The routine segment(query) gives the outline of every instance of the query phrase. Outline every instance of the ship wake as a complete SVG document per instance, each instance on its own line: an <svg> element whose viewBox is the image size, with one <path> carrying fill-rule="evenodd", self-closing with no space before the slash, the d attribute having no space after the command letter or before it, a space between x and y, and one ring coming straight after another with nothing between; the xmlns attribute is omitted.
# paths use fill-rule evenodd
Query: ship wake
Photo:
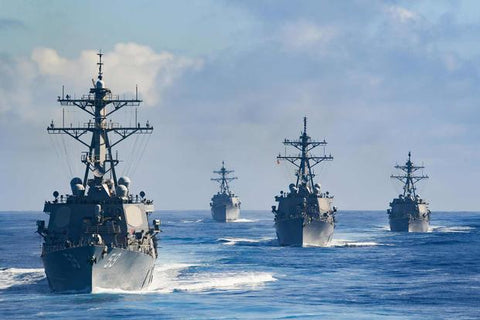
<svg viewBox="0 0 480 320"><path fill-rule="evenodd" d="M236 223L250 223L257 222L260 220L251 219L242 218L234 220L231 222Z"/></svg>
<svg viewBox="0 0 480 320"><path fill-rule="evenodd" d="M330 247L370 247L379 246L380 244L376 242L370 241L358 241L339 239L333 239L331 243L327 246Z"/></svg>
<svg viewBox="0 0 480 320"><path fill-rule="evenodd" d="M217 239L217 241L222 243L225 245L231 245L250 246L267 246L278 245L277 240L272 238L266 238L256 239L244 238L224 237L226 238L221 238Z"/></svg>
<svg viewBox="0 0 480 320"><path fill-rule="evenodd" d="M465 226L453 226L449 227L445 226L430 226L429 230L427 231L432 232L452 233L467 233L471 232L474 228L473 227Z"/></svg>
<svg viewBox="0 0 480 320"><path fill-rule="evenodd" d="M18 288L30 287L41 282L45 282L46 278L43 268L4 268L0 270L0 290L6 290Z"/></svg>
<svg viewBox="0 0 480 320"><path fill-rule="evenodd" d="M275 281L276 280L271 273L263 272L246 271L242 272L196 272L197 265L176 263L172 264L156 265L154 272L154 277L150 286L145 290L133 292L129 291L95 288L94 293L105 293L144 294L159 293L166 294L176 292L189 292L198 293L216 291L230 291L255 290L263 287L265 283Z"/></svg>

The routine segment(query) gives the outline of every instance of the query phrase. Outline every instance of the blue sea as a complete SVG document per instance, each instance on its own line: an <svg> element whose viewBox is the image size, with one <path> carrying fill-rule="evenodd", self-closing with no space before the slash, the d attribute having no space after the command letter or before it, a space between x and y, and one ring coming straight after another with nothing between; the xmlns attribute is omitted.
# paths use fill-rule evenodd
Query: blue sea
<svg viewBox="0 0 480 320"><path fill-rule="evenodd" d="M160 218L163 224L158 258L153 282L148 290L140 292L99 291L92 294L52 294L49 290L40 259L41 237L34 233L36 219L47 220L47 216L40 212L0 212L0 318L5 319L104 319L108 318L133 319L451 319L480 319L480 212L432 212L431 233L393 233L389 231L387 217L385 211L351 211L338 213L333 244L328 248L308 247L279 247L276 242L272 214L266 211L243 211L241 220L234 223L219 223L212 221L208 211L180 211L175 212L156 212L151 218Z"/></svg>

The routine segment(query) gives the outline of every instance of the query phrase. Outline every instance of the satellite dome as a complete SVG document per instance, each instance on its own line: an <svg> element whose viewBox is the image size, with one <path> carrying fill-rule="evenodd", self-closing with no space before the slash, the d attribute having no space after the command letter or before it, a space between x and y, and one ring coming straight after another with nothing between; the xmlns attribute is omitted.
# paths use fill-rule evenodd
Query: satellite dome
<svg viewBox="0 0 480 320"><path fill-rule="evenodd" d="M116 195L121 198L126 198L128 193L128 188L124 185L119 184L116 189Z"/></svg>
<svg viewBox="0 0 480 320"><path fill-rule="evenodd" d="M81 184L74 184L76 185L72 185L72 194L78 196L83 195L85 190L84 186Z"/></svg>
<svg viewBox="0 0 480 320"><path fill-rule="evenodd" d="M78 184L82 184L82 179L78 177L75 177L71 179L70 184L73 188L73 186Z"/></svg>
<svg viewBox="0 0 480 320"><path fill-rule="evenodd" d="M129 178L125 176L126 177L120 177L118 181L118 184L121 185L125 186L128 189L131 182L130 178Z"/></svg>
<svg viewBox="0 0 480 320"><path fill-rule="evenodd" d="M96 87L97 89L101 89L105 87L104 81L100 79L98 79L96 83Z"/></svg>
<svg viewBox="0 0 480 320"><path fill-rule="evenodd" d="M291 183L289 186L289 189L291 193L296 193L298 189L296 188L295 184Z"/></svg>

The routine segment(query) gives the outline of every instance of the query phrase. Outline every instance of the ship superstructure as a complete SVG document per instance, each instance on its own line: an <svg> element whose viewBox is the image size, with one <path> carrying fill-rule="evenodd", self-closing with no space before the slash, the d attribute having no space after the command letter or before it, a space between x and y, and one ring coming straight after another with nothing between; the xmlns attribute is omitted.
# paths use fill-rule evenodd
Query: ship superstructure
<svg viewBox="0 0 480 320"><path fill-rule="evenodd" d="M138 97L138 90L135 99L122 99L105 86L102 69L103 65L102 58L103 54L99 53L98 76L88 94L77 99L63 93L58 102L63 106L73 106L89 114L92 119L83 125L55 125L53 121L47 129L49 134L66 134L84 145L88 150L81 155L81 160L85 167L83 179L76 177L70 180L71 194L61 195L55 190L53 200L45 202L44 210L49 216L48 226L44 221L37 221L37 231L44 239L41 256L50 288L56 292L91 292L97 288L131 290L139 290L148 286L152 280L154 264L157 254L156 236L159 231L160 220L154 220L151 227L148 220L149 214L154 210L153 201L147 199L143 190L136 196L130 191L131 181L126 177L117 178L115 167L119 164L118 154L114 157L112 149L124 140L134 134L150 134L154 128L148 123L125 127L109 119L111 115L127 106L138 107L142 101Z"/></svg>
<svg viewBox="0 0 480 320"><path fill-rule="evenodd" d="M239 178L235 177L229 177L229 175L235 171L231 170L228 170L225 168L224 161L222 161L222 167L217 171L213 171L213 173L217 174L221 177L217 178L212 178L211 180L220 183L220 188L219 192L212 197L210 205L211 207L211 213L214 220L221 222L226 222L233 221L239 218L240 212L240 207L241 203L239 199L235 194L231 192L228 183Z"/></svg>
<svg viewBox="0 0 480 320"><path fill-rule="evenodd" d="M289 185L289 192L285 192L281 191L279 195L275 197L275 201L278 202L278 206L272 206L272 211L275 216L275 227L279 245L305 246L303 245L324 246L328 245L333 236L335 224L335 218L336 208L332 207L333 197L327 192L322 192L320 185L314 182L315 175L312 168L324 161L333 160L333 157L324 153L323 156L315 156L310 153L313 149L320 146L324 148L327 144L326 140L320 141L312 140L307 134L307 119L305 116L303 131L298 140L291 140L285 139L283 145L296 148L300 153L296 155L278 155L277 161L284 160L289 162L296 167L296 182Z"/></svg>
<svg viewBox="0 0 480 320"><path fill-rule="evenodd" d="M401 194L390 203L390 207L387 211L389 218L389 222L391 231L418 232L427 232L429 228L430 215L430 211L428 208L428 203L417 194L416 189L416 183L424 179L430 178L425 174L415 175L417 171L424 168L424 166L415 166L411 160L411 154L409 151L408 155L408 159L405 165L396 165L395 168L404 172L400 175L391 175L391 179L397 179L403 183L403 193Z"/></svg>

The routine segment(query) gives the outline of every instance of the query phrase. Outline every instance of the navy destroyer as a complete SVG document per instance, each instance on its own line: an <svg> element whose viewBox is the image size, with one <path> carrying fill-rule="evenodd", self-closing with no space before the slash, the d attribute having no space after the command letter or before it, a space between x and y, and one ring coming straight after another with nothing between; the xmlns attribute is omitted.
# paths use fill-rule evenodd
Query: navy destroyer
<svg viewBox="0 0 480 320"><path fill-rule="evenodd" d="M219 192L212 197L210 205L211 207L211 213L214 220L221 222L226 222L233 221L239 218L240 212L240 207L241 203L238 197L233 194L230 190L228 183L234 180L239 178L235 177L229 177L227 176L235 171L231 170L226 170L223 160L221 169L217 171L212 172L221 176L220 177L210 179L213 181L219 182L220 186Z"/></svg>
<svg viewBox="0 0 480 320"><path fill-rule="evenodd" d="M149 215L154 209L152 200L147 200L143 191L136 195L131 192L131 180L126 177L117 178L115 167L119 162L118 155L114 156L112 148L133 134L150 134L154 128L148 123L142 125L136 121L134 126L122 126L109 120L109 116L126 106L139 106L142 101L138 99L138 89L135 99L122 99L105 86L102 70L102 53L99 53L98 76L88 94L76 99L62 92L57 101L63 106L73 106L89 114L91 120L82 125L56 125L52 122L47 129L49 134L66 134L84 145L88 151L81 154L81 160L85 167L83 179L76 177L70 180L71 194L61 195L57 191L53 192L54 200L44 202L44 212L49 215L48 226L42 220L37 221L37 231L44 239L41 255L50 288L55 292L92 292L97 288L131 290L139 290L148 286L152 280L154 265L157 255L157 243L156 236L159 231L160 220L153 220L152 227L148 220Z"/></svg>
<svg viewBox="0 0 480 320"><path fill-rule="evenodd" d="M327 192L322 193L320 185L314 182L315 175L312 168L323 161L334 160L331 155L325 155L325 150L323 156L315 156L310 153L313 149L320 146L324 147L328 144L325 140L321 141L314 141L307 134L307 119L305 116L303 132L298 140L291 140L285 139L283 143L286 146L292 146L301 152L297 155L278 155L277 162L284 160L289 162L296 167L296 182L289 185L289 192L285 192L281 191L279 196L275 196L275 201L278 202L278 206L272 206L272 211L275 216L275 225L278 241L280 245L303 246L307 245L320 246L327 246L332 239L335 225L335 218L336 208L332 207L333 197Z"/></svg>
<svg viewBox="0 0 480 320"><path fill-rule="evenodd" d="M430 211L428 208L428 203L417 194L415 185L418 181L429 178L427 175L414 175L416 171L424 168L424 166L415 166L411 160L411 153L409 152L407 161L404 166L396 165L395 168L402 170L404 174L400 175L391 175L391 179L398 179L404 184L403 189L403 194L401 194L390 203L390 207L387 211L389 218L389 222L391 231L415 232L427 232L429 228L430 215Z"/></svg>

